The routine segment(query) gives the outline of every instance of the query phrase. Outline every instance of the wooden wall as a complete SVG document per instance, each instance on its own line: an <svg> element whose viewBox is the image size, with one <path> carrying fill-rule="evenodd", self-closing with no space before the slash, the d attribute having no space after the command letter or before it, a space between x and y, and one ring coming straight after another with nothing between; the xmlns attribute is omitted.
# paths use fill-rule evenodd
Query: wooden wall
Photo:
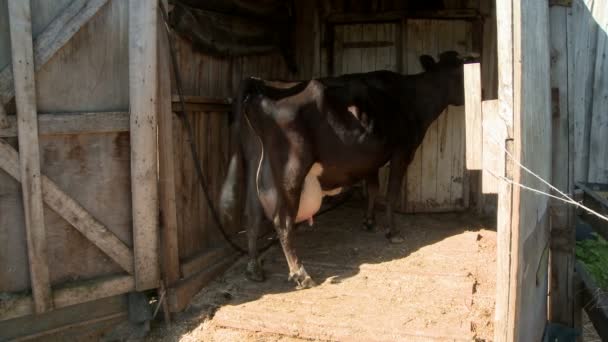
<svg viewBox="0 0 608 342"><path fill-rule="evenodd" d="M71 7L72 23L85 15L84 24L75 28L75 33L42 65L37 65L36 80L36 103L38 111L41 172L111 232L129 249L132 245L131 182L130 161L128 66L128 2L117 0L89 2L90 19L83 11L84 7L73 8L72 4L84 4L77 0L48 1L32 0L31 5L33 36L35 41ZM11 336L15 337L89 319L82 312L92 312L101 307L108 308L114 318L125 319L125 297L115 296L133 290L132 278L125 276L114 289L101 295L109 297L88 305L85 310L71 308L82 313L69 319L54 319L52 311L44 316L44 328L28 326L29 317L6 321L2 320L32 313L31 301L18 301L17 313L9 307L9 300L20 298L29 292L31 287L29 274L23 203L20 183L0 168L0 296L7 301L0 311L0 320L4 326L12 324ZM61 298L61 290L67 286L80 286L86 281L122 277L126 274L123 269L55 211L44 205L44 228L46 232L47 261L56 308L85 301L89 290L83 290L84 297ZM11 53L8 26L7 0L0 0L0 71L11 70ZM8 128L0 128L0 138L17 147L14 100L8 99L6 106L11 124ZM0 328L0 340L8 336L9 330ZM6 101L4 89L0 89L0 104ZM55 29L61 29L67 26L61 25Z"/></svg>
<svg viewBox="0 0 608 342"><path fill-rule="evenodd" d="M125 35L127 5L121 1L113 1L100 11L99 15L78 32L70 43L48 62L37 76L39 112L72 112L76 114L89 111L128 110L127 70L114 70L121 65L127 67ZM44 135L40 138L41 170L88 210L126 243L131 245L130 165L130 151L128 132L94 134L62 134ZM116 272L118 267L64 220L50 210L45 210L52 284L56 285L69 280L84 279ZM9 276L0 277L0 291L19 291L27 289L29 283L25 253L24 231L16 227L24 228L23 211L18 183L0 169L0 184L3 194L0 201L1 222L0 229L0 241L5 247L0 249L7 258L1 258L0 266ZM46 9L35 13L32 5L33 18L37 18L37 13L48 15ZM120 57L125 59L114 64Z"/></svg>
<svg viewBox="0 0 608 342"><path fill-rule="evenodd" d="M383 69L412 73L422 71L417 58L422 54L438 55L442 50L453 49L463 52L480 51L484 45L484 92L489 96L495 95L496 55L492 8L481 1L445 1L449 10L469 9L469 13L481 12L487 17L485 25L474 15L461 20L415 19L404 16L410 5L404 1L350 1L336 0L324 2L296 1L296 57L298 73L290 74L280 53L230 58L218 58L198 53L184 39L176 38L177 57L185 95L208 105L233 97L241 79L250 76L272 79L297 80L329 75L332 63L335 74ZM172 310L181 310L214 271L208 265L218 265L234 253L219 234L199 185L189 149L186 132L177 116L173 116L173 129L177 226L177 240L175 257L180 265L179 281L172 285L169 296ZM468 208L469 182L464 163L464 117L462 108L450 107L430 129L422 149L417 153L400 206L405 212L460 210ZM227 107L223 109L197 109L193 105L188 114L195 127L195 142L201 157L201 163L213 197L213 204L217 206L219 193L227 168L228 154ZM333 20L359 13L368 16L372 12L397 14L399 18L377 23L337 22ZM231 231L240 243L245 247L244 235ZM336 26L332 35L328 26L330 22ZM330 60L328 47L332 47L335 53ZM369 46L361 48L361 42L367 42ZM180 107L174 101L174 108Z"/></svg>
<svg viewBox="0 0 608 342"><path fill-rule="evenodd" d="M571 7L557 6L551 7L551 21L552 85L554 97L554 138L553 181L561 190L571 191L575 181L608 183L608 117L606 109L608 105L608 62L605 57L608 53L608 0L573 0Z"/></svg>
<svg viewBox="0 0 608 342"><path fill-rule="evenodd" d="M544 179L551 179L551 108L549 30L549 10L546 2L514 0L497 3L499 67L499 113L507 124L508 138L506 146L514 158L507 158L505 177L534 188L547 191L547 187L519 167L518 163L525 165ZM495 335L495 341L536 341L542 339L547 317L549 234L549 202L547 198L503 182L499 191L498 218L497 293Z"/></svg>

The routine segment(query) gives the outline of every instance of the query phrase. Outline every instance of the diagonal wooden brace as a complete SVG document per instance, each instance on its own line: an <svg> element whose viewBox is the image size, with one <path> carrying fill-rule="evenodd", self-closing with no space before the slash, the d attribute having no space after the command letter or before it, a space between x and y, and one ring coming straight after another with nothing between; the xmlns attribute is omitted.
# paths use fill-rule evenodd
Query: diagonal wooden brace
<svg viewBox="0 0 608 342"><path fill-rule="evenodd" d="M130 274L133 274L133 252L117 236L98 221L79 204L64 192L51 180L42 174L42 193L44 202L86 237L90 241L99 248L126 271ZM6 172L20 182L19 156L18 152L4 140L0 139L0 167Z"/></svg>
<svg viewBox="0 0 608 342"><path fill-rule="evenodd" d="M33 43L34 55L34 63L35 71L40 70L51 58L58 51L105 5L108 3L108 0L73 0L46 28L42 33L35 38ZM13 80L11 65L7 65L4 69L0 69L0 104L5 104L12 99L14 95Z"/></svg>

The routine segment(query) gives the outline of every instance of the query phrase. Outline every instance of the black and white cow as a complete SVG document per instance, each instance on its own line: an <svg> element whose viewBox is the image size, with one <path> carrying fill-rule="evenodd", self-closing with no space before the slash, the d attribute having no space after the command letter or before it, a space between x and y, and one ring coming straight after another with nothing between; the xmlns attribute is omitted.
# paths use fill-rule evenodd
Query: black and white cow
<svg viewBox="0 0 608 342"><path fill-rule="evenodd" d="M370 229L374 224L374 201L378 192L378 170L390 160L391 165L389 177L386 236L393 242L399 242L394 225L392 211L398 197L402 178L429 126L448 105L464 105L463 77L463 59L455 52L449 51L441 54L438 62L426 55L419 57L425 72L412 75L403 75L388 71L379 71L316 79L298 82L275 82L252 78L245 79L241 85L233 107L232 138L236 142L227 177L222 190L221 207L225 222L233 221L240 212L237 208L242 205L236 195L239 184L244 179L250 261L246 273L251 280L262 281L264 277L258 258L256 243L262 219L272 220L289 266L289 278L297 283L298 289L316 285L296 255L293 238L294 224L311 220L320 207L324 195L336 195L344 187L365 179L368 186L369 202L365 223Z"/></svg>

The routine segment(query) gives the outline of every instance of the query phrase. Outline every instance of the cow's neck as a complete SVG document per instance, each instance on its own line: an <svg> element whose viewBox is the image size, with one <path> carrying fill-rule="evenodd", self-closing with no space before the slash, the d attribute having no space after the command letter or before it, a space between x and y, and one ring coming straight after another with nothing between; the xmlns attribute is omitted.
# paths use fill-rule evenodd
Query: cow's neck
<svg viewBox="0 0 608 342"><path fill-rule="evenodd" d="M416 113L424 127L427 127L439 117L449 104L448 97L448 89L446 89L446 84L444 80L439 79L437 74L430 73L430 74L425 75L429 79L431 86L427 87L416 96L423 96L426 100L423 105L416 109L419 111Z"/></svg>

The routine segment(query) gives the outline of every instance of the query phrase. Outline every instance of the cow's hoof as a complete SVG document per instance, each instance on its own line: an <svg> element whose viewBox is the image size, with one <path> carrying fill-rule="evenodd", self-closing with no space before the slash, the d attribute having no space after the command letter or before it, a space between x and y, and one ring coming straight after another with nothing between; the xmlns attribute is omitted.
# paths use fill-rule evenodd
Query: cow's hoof
<svg viewBox="0 0 608 342"><path fill-rule="evenodd" d="M257 282L261 282L265 281L265 276L262 268L259 262L255 261L249 261L248 265L247 266L245 274L247 279Z"/></svg>
<svg viewBox="0 0 608 342"><path fill-rule="evenodd" d="M290 274L288 280L296 282L296 289L302 289L311 288L317 285L307 273L303 266L300 266L300 267L297 272L291 273Z"/></svg>
<svg viewBox="0 0 608 342"><path fill-rule="evenodd" d="M363 226L364 230L368 231L372 231L375 229L376 225L374 220L369 219L365 219L363 223Z"/></svg>
<svg viewBox="0 0 608 342"><path fill-rule="evenodd" d="M386 232L385 236L389 241L390 243L395 244L400 244L404 242L405 240L400 236L390 232Z"/></svg>
<svg viewBox="0 0 608 342"><path fill-rule="evenodd" d="M303 281L299 282L297 286L296 287L298 290L311 288L316 286L317 285L315 281L309 276L306 276Z"/></svg>

